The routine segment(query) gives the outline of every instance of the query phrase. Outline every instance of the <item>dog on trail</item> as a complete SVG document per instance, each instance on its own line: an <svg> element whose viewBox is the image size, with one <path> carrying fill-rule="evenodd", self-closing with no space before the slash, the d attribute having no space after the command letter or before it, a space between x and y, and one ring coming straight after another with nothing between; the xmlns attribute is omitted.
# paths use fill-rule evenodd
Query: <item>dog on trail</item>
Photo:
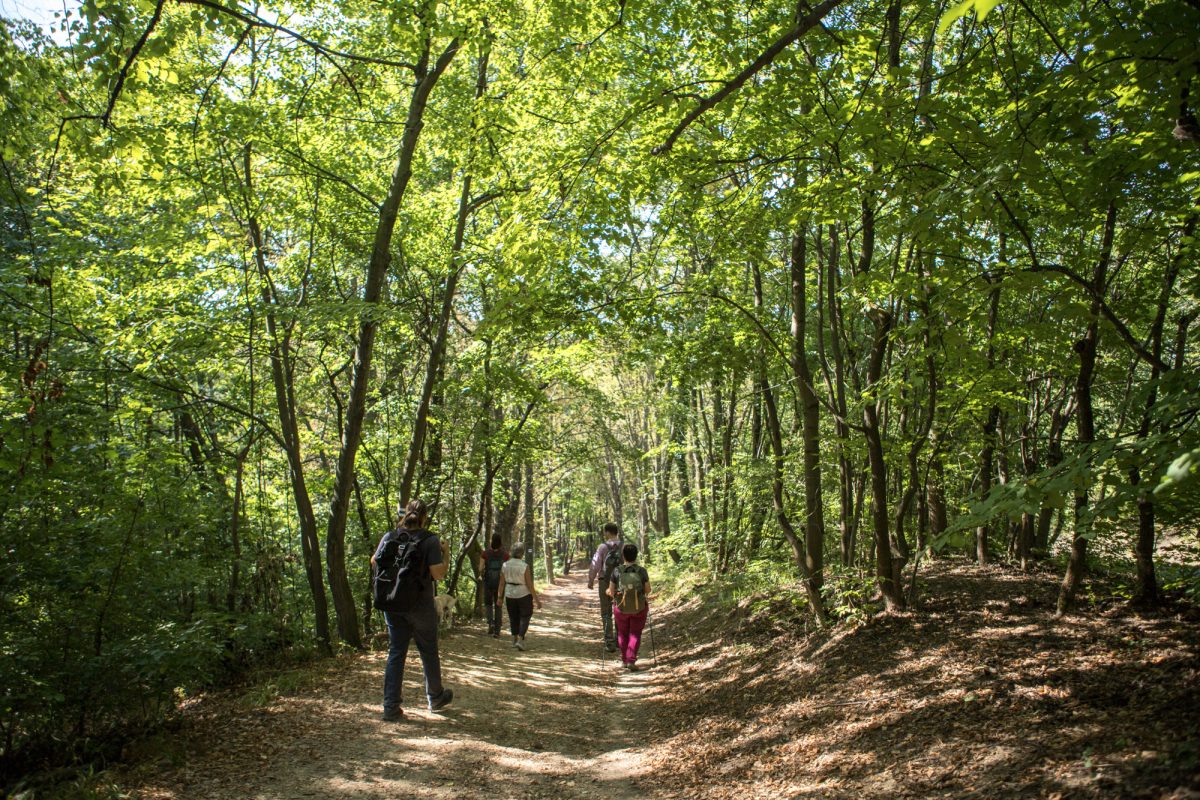
<svg viewBox="0 0 1200 800"><path fill-rule="evenodd" d="M444 594L437 594L434 598L434 602L437 613L439 626L441 626L452 623L456 600L455 596Z"/></svg>

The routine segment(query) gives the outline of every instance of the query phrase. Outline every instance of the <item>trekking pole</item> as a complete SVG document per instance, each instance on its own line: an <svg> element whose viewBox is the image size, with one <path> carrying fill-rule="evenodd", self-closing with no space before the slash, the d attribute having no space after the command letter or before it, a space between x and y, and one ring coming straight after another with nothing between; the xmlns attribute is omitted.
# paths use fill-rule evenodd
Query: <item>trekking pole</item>
<svg viewBox="0 0 1200 800"><path fill-rule="evenodd" d="M656 643L655 641L653 620L650 616L648 611L647 616L647 623L649 628L652 653L654 664L654 669L657 670L658 666Z"/></svg>

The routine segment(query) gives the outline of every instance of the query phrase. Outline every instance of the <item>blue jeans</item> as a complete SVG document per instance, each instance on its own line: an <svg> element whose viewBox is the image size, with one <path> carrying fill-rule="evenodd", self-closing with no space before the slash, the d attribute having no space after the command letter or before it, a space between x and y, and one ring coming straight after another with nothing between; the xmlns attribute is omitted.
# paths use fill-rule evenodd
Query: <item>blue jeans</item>
<svg viewBox="0 0 1200 800"><path fill-rule="evenodd" d="M385 612L389 633L389 651L384 679L384 711L391 711L400 708L404 668L410 641L415 640L423 668L427 698L431 701L442 694L443 690L438 649L438 624L436 611L431 608L407 612Z"/></svg>

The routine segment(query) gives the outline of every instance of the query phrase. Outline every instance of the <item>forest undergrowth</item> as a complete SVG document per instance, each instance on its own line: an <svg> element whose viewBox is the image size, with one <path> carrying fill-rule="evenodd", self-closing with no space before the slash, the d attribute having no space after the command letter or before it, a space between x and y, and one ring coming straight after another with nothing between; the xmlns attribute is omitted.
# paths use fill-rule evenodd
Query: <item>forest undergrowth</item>
<svg viewBox="0 0 1200 800"><path fill-rule="evenodd" d="M1024 575L1005 567L980 567L962 560L938 560L924 568L925 599L919 611L870 617L864 624L804 634L804 617L783 604L763 607L750 597L717 615L698 597L659 618L671 647L664 650L658 680L665 692L651 701L658 745L650 754L657 786L671 796L704 798L1089 797L1191 798L1200 796L1200 659L1197 608L1182 597L1156 614L1136 615L1098 586L1083 614L1056 619L1054 605L1060 577L1047 570Z"/></svg>

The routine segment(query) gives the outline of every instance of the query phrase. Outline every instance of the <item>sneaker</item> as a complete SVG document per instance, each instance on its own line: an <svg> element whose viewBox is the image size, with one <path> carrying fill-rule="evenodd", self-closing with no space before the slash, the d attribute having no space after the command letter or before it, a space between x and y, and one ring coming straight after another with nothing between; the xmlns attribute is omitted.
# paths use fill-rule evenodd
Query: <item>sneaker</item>
<svg viewBox="0 0 1200 800"><path fill-rule="evenodd" d="M521 651L525 651L526 649L525 644L523 640L519 640L514 643L514 645L517 649Z"/></svg>
<svg viewBox="0 0 1200 800"><path fill-rule="evenodd" d="M449 689L444 689L442 693L436 698L430 701L429 707L431 711L438 711L449 705L451 703L453 696L453 691Z"/></svg>
<svg viewBox="0 0 1200 800"><path fill-rule="evenodd" d="M402 709L397 708L392 710L385 709L382 715L382 720L386 722L393 722L402 721L404 717Z"/></svg>

